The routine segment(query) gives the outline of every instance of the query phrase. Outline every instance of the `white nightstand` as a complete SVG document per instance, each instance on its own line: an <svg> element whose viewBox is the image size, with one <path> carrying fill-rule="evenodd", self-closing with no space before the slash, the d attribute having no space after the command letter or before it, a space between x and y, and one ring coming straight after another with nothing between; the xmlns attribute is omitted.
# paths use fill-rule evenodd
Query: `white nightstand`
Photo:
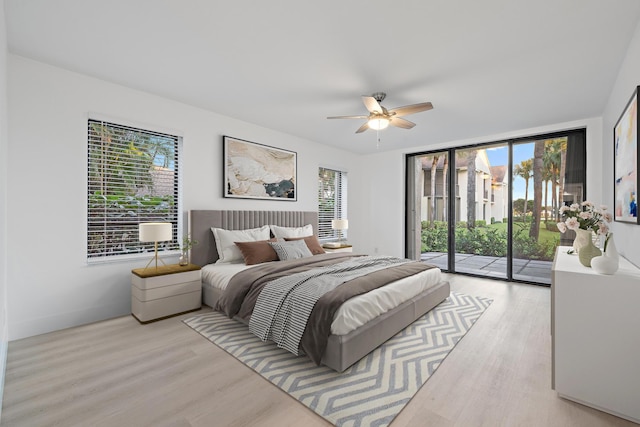
<svg viewBox="0 0 640 427"><path fill-rule="evenodd" d="M132 273L132 314L139 322L144 323L179 314L200 309L202 288L200 267L193 264L182 266L176 264L164 266L134 269Z"/></svg>
<svg viewBox="0 0 640 427"><path fill-rule="evenodd" d="M352 245L344 244L338 247L334 247L322 246L325 251L325 252L330 253L345 252L349 252L349 253L353 251Z"/></svg>

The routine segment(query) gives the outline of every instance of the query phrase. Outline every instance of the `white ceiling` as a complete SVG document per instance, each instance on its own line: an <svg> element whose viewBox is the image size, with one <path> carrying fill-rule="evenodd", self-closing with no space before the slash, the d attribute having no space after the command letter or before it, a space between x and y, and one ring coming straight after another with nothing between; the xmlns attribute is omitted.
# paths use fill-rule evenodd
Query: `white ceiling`
<svg viewBox="0 0 640 427"><path fill-rule="evenodd" d="M640 0L326 0L322 1L276 0L272 1L244 0L4 0L10 52L179 101L307 139L360 153L375 152L376 131L354 134L362 120L327 120L326 116L366 114L360 96L383 90L389 95L382 104L388 108L427 101L434 103L434 110L406 117L418 125L410 130L391 128L380 132L380 150L413 147L494 134L601 115L640 16Z"/></svg>

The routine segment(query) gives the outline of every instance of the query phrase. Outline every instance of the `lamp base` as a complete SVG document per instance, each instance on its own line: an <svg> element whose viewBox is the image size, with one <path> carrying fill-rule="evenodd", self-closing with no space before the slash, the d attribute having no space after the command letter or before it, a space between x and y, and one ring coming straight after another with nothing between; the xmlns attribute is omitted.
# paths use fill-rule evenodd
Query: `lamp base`
<svg viewBox="0 0 640 427"><path fill-rule="evenodd" d="M147 269L151 263L155 260L155 267L157 270L158 266L158 257L157 242L155 242L155 255L147 264L144 268L145 269ZM159 259L163 266L164 264L166 267L166 265L162 259Z"/></svg>

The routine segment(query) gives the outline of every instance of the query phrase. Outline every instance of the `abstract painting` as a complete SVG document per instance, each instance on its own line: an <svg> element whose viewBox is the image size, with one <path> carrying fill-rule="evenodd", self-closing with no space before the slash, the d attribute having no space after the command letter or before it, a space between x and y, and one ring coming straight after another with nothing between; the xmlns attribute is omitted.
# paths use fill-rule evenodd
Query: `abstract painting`
<svg viewBox="0 0 640 427"><path fill-rule="evenodd" d="M614 217L616 221L638 224L637 198L638 184L638 174L637 170L638 160L637 140L638 130L638 88L637 88L614 128Z"/></svg>
<svg viewBox="0 0 640 427"><path fill-rule="evenodd" d="M240 198L297 201L296 185L297 163L297 153L290 151L243 140L223 135L224 157L224 197L231 198Z"/></svg>

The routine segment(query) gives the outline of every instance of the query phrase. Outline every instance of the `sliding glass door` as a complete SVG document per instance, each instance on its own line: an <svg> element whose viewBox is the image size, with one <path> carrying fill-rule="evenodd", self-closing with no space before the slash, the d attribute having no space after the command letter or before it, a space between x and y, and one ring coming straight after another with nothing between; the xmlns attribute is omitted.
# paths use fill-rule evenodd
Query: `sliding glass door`
<svg viewBox="0 0 640 427"><path fill-rule="evenodd" d="M563 205L584 201L586 173L586 143L584 129L568 132L466 147L454 148L443 151L407 155L407 257L434 264L446 271L505 279L547 284L551 283L551 264L556 246L572 241L573 236L559 233L556 224L559 220L559 209Z"/></svg>

